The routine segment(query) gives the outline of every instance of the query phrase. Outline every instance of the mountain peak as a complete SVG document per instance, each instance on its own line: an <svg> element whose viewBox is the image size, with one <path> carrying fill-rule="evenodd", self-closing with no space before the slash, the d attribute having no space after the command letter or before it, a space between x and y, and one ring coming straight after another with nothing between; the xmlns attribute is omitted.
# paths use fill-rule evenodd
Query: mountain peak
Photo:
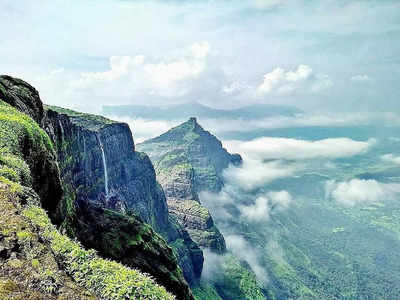
<svg viewBox="0 0 400 300"><path fill-rule="evenodd" d="M197 118L195 117L190 117L188 121L188 122L192 123L197 124Z"/></svg>

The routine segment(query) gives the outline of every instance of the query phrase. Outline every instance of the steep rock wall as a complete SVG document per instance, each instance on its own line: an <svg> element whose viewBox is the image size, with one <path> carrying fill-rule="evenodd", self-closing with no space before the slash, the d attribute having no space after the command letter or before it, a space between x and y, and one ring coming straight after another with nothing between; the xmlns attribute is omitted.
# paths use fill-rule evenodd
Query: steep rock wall
<svg viewBox="0 0 400 300"><path fill-rule="evenodd" d="M190 283L196 282L201 274L203 259L202 251L184 232L183 228L173 220L170 220L163 190L156 180L153 166L147 155L136 151L130 130L126 124L114 122L99 116L78 113L73 111L54 107L46 107L46 130L52 138L56 146L60 164L61 174L66 192L65 200L59 210L61 219L65 220L63 227L70 235L82 236L82 240L89 242L84 233L91 227L82 208L88 205L117 211L126 215L123 219L127 221L130 216L137 216L152 226L158 233L162 235L175 251L185 279ZM137 266L141 263L138 256L132 252L126 260L130 265ZM122 243L119 254L127 255L130 246ZM116 256L110 247L102 247L101 251L109 250L106 255ZM104 237L99 237L103 244L114 242ZM151 263L152 258L150 254L147 259ZM101 245L92 242L90 246ZM108 233L108 238L113 234ZM168 278L166 273L163 278ZM171 285L170 282L163 285Z"/></svg>

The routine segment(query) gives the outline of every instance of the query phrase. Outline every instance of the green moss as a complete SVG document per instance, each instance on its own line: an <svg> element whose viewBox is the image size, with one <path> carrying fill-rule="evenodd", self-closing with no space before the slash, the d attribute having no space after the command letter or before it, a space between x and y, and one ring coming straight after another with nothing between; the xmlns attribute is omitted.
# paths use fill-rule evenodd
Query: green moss
<svg viewBox="0 0 400 300"><path fill-rule="evenodd" d="M29 241L32 237L32 232L26 230L22 230L24 231L17 232L17 236L20 241L25 242Z"/></svg>
<svg viewBox="0 0 400 300"><path fill-rule="evenodd" d="M47 134L41 129L37 123L28 116L20 112L8 104L0 100L0 176L12 182L27 186L32 186L32 179L29 166L35 165L38 161L42 161L51 154L54 155L54 151L53 146Z"/></svg>
<svg viewBox="0 0 400 300"><path fill-rule="evenodd" d="M218 294L214 287L210 284L202 282L201 283L192 289L194 296L196 300L222 300L222 299Z"/></svg>
<svg viewBox="0 0 400 300"><path fill-rule="evenodd" d="M115 262L99 258L94 250L84 250L78 243L59 233L50 222L44 210L35 206L30 206L23 211L23 215L26 217L43 232L43 237L48 241L53 252L59 257L60 261L66 270L74 279L77 282L96 294L102 297L112 299L173 299L173 297L165 291L165 289L157 285L152 279L136 270L128 268ZM48 291L52 289L58 283L51 279L52 274L48 273L49 280L44 282L49 282L54 285L45 285Z"/></svg>
<svg viewBox="0 0 400 300"><path fill-rule="evenodd" d="M13 169L7 166L0 166L0 176L2 176L12 181L19 182L19 178L17 172Z"/></svg>
<svg viewBox="0 0 400 300"><path fill-rule="evenodd" d="M32 144L33 147L39 149L38 151L50 151L54 150L51 140L48 136L39 126L39 125L28 116L20 112L8 104L0 100L0 148L7 149L7 148L14 154L19 154L23 152L23 147L27 145L21 145L22 137L27 137Z"/></svg>
<svg viewBox="0 0 400 300"><path fill-rule="evenodd" d="M32 259L31 263L34 268L38 268L40 265L40 263L38 259Z"/></svg>
<svg viewBox="0 0 400 300"><path fill-rule="evenodd" d="M6 148L0 148L0 175L5 177L12 181L17 182L23 185L28 186L32 185L32 179L30 173L29 167L26 162L19 157L15 155L8 153Z"/></svg>
<svg viewBox="0 0 400 300"><path fill-rule="evenodd" d="M8 299L8 296L13 293L17 292L19 290L19 286L12 280L8 279L4 280L0 280L0 299Z"/></svg>
<svg viewBox="0 0 400 300"><path fill-rule="evenodd" d="M7 178L3 176L0 176L0 183L6 184L6 185L10 186L10 190L14 193L18 193L22 191L22 186L19 184L14 182Z"/></svg>

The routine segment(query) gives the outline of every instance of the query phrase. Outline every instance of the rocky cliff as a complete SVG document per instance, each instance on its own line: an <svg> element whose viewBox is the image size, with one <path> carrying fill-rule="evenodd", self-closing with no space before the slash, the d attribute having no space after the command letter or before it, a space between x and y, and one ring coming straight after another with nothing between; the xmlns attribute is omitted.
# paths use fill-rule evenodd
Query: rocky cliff
<svg viewBox="0 0 400 300"><path fill-rule="evenodd" d="M200 204L198 197L198 193L203 190L217 192L221 190L223 183L221 173L231 163L236 165L241 163L240 155L228 153L217 138L202 128L195 118L190 118L188 121L172 129L158 137L137 145L137 148L149 155L154 164L158 179L164 189L170 212L189 233L192 239L201 246L209 248L219 253L223 253L226 248L224 239L215 225L209 211Z"/></svg>
<svg viewBox="0 0 400 300"><path fill-rule="evenodd" d="M23 245L18 238L25 239L27 227L28 245L39 247L32 252L39 254L33 264L38 265L42 263L43 247L48 248L56 263L61 277L50 277L51 284L62 285L69 282L62 279L62 271L74 282L92 292L95 297L118 299L154 298L167 299L172 297L145 275L121 265L102 260L93 252L84 250L55 229L39 204L48 210L54 223L61 224L61 230L78 239L87 247L95 248L103 257L112 258L151 274L160 283L180 299L194 299L178 265L173 251L161 236L154 232L150 225L143 222L142 218L174 242L182 240L179 244L188 261L196 257L202 266L202 255L198 247L170 221L162 190L155 180L154 170L149 160L145 155L135 152L132 137L126 125L117 123L95 116L83 115L73 112L63 113L51 109L44 110L37 91L26 82L6 76L0 76L0 95L2 112L0 121L1 137L0 178L3 184L1 194L4 204L13 215L28 214L20 222L28 222L32 227L21 226L22 234L2 218L0 242L1 259L6 259L6 263L17 256L31 258L32 253L18 251ZM14 182L19 186L31 188L36 197L28 197L24 190L15 194ZM24 263L24 259L19 267L5 268L2 261L0 274L17 273ZM12 293L14 288L20 289L19 282L8 282L1 292ZM40 203L32 204L26 202L30 199L40 199ZM117 150L126 150L131 154L124 157L122 152L111 152ZM43 292L56 295L60 293L58 289ZM38 242L30 242L31 230ZM46 129L52 139L53 143L39 125ZM200 271L193 266L188 264L193 273ZM31 277L22 276L21 280L31 281ZM58 157L61 173L60 177L56 157ZM120 287L118 292L112 290L116 285ZM117 143L122 149L111 148ZM85 298L78 295L70 298ZM26 114L18 112L16 108Z"/></svg>
<svg viewBox="0 0 400 300"><path fill-rule="evenodd" d="M112 221L101 218L90 219L87 207L98 207L119 212L120 221L128 222L136 215L149 224L160 234L161 234L174 249L185 278L190 283L194 282L200 277L203 261L202 252L179 224L169 218L167 205L162 187L157 183L153 166L147 155L136 151L129 127L125 124L111 121L99 116L84 114L56 107L46 107L46 128L56 147L66 196L60 211L61 219L65 220L62 226L70 235L80 237L87 246L94 247L106 255L123 261L134 267L140 267L160 280L167 287L171 287L175 293L183 293L184 289L168 275L178 271L170 268L174 265L172 252L167 259L147 251L146 243L136 245L136 251L132 251L130 243L134 242L136 229L127 229L120 231L130 234L129 238L121 240L116 229L124 226L115 225L116 221ZM154 265L169 265L164 274ZM97 222L97 228L103 228L96 233L92 222ZM182 281L181 275L175 273L174 278Z"/></svg>

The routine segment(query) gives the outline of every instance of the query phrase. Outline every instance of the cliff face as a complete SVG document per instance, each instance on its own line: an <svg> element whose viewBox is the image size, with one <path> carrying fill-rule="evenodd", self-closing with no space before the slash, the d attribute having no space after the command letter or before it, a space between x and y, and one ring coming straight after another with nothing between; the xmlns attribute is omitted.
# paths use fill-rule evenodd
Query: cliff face
<svg viewBox="0 0 400 300"><path fill-rule="evenodd" d="M220 253L224 252L226 248L224 239L215 225L209 211L200 204L198 197L198 193L203 190L209 190L215 192L220 191L223 185L221 174L223 169L227 168L230 163L235 164L241 164L241 156L229 154L222 146L221 142L214 136L202 128L197 122L195 118L190 118L188 121L172 129L158 137L137 145L140 150L148 153L155 166L157 178L164 189L170 212L189 233L193 240L201 246L209 248Z"/></svg>
<svg viewBox="0 0 400 300"><path fill-rule="evenodd" d="M91 202L106 208L112 209L122 212L135 212L141 219L150 224L159 232L163 233L169 229L168 212L162 189L159 188L155 179L155 174L151 162L145 154L134 151L134 145L130 130L127 124L119 123L97 116L77 113L69 110L53 107L46 108L47 115L46 130L55 143L59 158L62 180L74 187L76 202Z"/></svg>
<svg viewBox="0 0 400 300"><path fill-rule="evenodd" d="M131 266L139 267L157 278L162 278L160 282L175 293L185 294L190 292L187 287L182 286L183 278L173 267L175 263L173 253L167 254L168 262L160 255L154 255L145 244L139 243L132 248L130 244L135 242L135 234L141 233L137 227L129 229L131 225L116 225L116 221L90 217L89 206L112 210L119 212L119 222L129 223L130 218L138 216L153 227L174 249L185 279L190 283L194 282L200 277L203 263L202 251L190 238L182 227L169 217L167 205L162 187L157 183L153 166L147 155L136 151L130 129L126 124L114 122L99 116L89 115L55 107L46 107L46 129L56 146L63 184L66 194L62 205L59 210L62 220L65 220L62 226L70 235L79 237L87 246L95 248L110 257L121 260ZM119 239L116 228L125 228L120 233L128 238ZM168 265L163 272L153 266ZM175 274L172 278L168 273ZM174 276L179 282L173 281ZM116 240L119 247L115 247Z"/></svg>
<svg viewBox="0 0 400 300"><path fill-rule="evenodd" d="M0 204L9 217L0 221L0 277L8 273L19 277L5 283L0 279L0 295L21 295L22 291L39 291L47 299L52 299L54 295L63 295L69 299L83 299L90 296L89 289L95 297L114 299L131 299L153 297L160 299L171 299L173 297L146 275L116 263L100 259L93 250L86 251L56 230L40 206L48 210L54 223L61 224L61 230L78 239L86 246L97 249L103 257L112 258L151 274L160 283L180 299L194 299L178 265L173 251L161 236L154 232L152 228L140 219L145 219L172 239L178 240L183 237L169 220L162 190L155 181L155 174L149 159L142 154L134 152L134 146L128 127L97 116L84 115L72 112L61 114L56 111L45 111L36 90L25 82L6 76L0 76L0 97L6 101L0 102ZM31 257L35 268L44 274L56 272L57 276L39 277L32 271L29 275L21 270ZM28 284L34 280L39 286L42 280L51 286L45 292L39 287L29 285L29 289L22 289L19 285L21 280ZM122 158L133 169L122 168L118 155L123 156L122 150L133 154ZM188 248L194 244L191 240L180 246L194 255L196 248ZM55 269L43 270L41 264L51 264L51 258L55 263ZM74 290L76 294L60 291L64 284ZM45 253L43 249L48 249L50 258L42 258ZM54 143L49 138L39 125L46 129ZM21 223L21 233L16 225L17 221ZM58 156L61 173L61 181L57 161ZM15 257L22 259L14 264ZM29 246L27 253L22 247ZM79 286L84 287L80 295ZM13 217L23 214L24 218ZM35 202L28 199L41 199Z"/></svg>

